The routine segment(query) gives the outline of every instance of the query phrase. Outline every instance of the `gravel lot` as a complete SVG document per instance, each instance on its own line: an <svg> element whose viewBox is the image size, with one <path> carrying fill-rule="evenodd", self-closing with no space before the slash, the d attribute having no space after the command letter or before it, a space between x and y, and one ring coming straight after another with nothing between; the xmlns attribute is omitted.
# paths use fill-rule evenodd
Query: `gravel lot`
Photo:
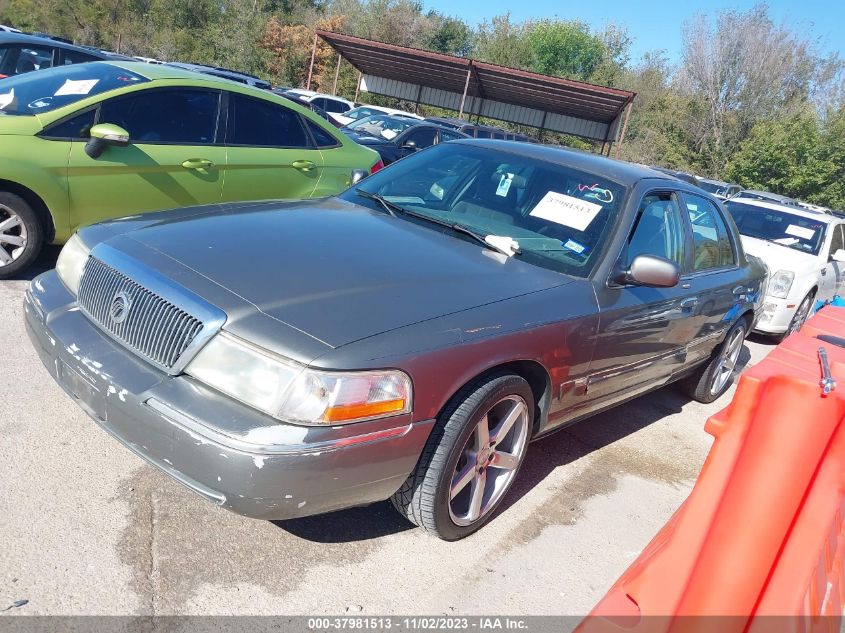
<svg viewBox="0 0 845 633"><path fill-rule="evenodd" d="M479 533L452 545L427 536L397 516L388 503L283 523L252 521L216 508L154 470L100 430L51 380L29 345L22 322L22 296L27 280L0 282L0 354L3 370L0 398L0 610L20 599L30 602L5 613L44 614L585 614L636 556L688 494L712 441L702 428L707 417L727 404L733 391L708 407L688 400L669 387L532 444L527 463L499 515ZM755 338L747 343L741 360L758 363L772 343ZM49 249L37 268L42 271L54 265L57 250Z"/></svg>

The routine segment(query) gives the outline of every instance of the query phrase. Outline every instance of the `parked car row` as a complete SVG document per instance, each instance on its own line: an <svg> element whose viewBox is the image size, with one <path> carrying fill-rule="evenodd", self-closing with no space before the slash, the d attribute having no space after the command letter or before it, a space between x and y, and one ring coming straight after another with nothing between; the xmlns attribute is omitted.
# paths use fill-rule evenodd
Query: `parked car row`
<svg viewBox="0 0 845 633"><path fill-rule="evenodd" d="M711 402L726 392L734 378L744 339L752 329L780 336L799 328L815 301L831 298L843 284L845 228L836 216L734 196L726 202L680 177L608 158L523 142L477 138L488 129L375 109L338 128L312 108L340 108L316 93L288 90L280 94L196 68L118 60L58 66L1 80L0 96L0 278L18 274L47 242L65 243L54 269L34 278L25 296L26 329L48 372L100 426L144 459L211 502L243 515L266 519L290 519L388 499L412 522L446 541L464 538L489 521L519 474L530 441L672 382L697 401Z"/></svg>

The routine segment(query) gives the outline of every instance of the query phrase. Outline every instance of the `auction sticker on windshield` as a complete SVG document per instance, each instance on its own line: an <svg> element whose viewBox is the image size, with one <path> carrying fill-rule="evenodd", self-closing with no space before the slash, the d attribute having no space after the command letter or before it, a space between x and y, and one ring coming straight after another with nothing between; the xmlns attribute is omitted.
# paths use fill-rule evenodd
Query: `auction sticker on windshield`
<svg viewBox="0 0 845 633"><path fill-rule="evenodd" d="M90 93L93 88L99 81L99 79L75 80L67 79L63 85L54 93L54 96L79 95L86 95Z"/></svg>
<svg viewBox="0 0 845 633"><path fill-rule="evenodd" d="M532 210L529 215L543 219L581 231L586 229L602 209L602 205L597 204L553 191L549 191Z"/></svg>
<svg viewBox="0 0 845 633"><path fill-rule="evenodd" d="M813 238L815 234L815 230L791 224L784 231L787 235L791 235L802 239L809 240Z"/></svg>

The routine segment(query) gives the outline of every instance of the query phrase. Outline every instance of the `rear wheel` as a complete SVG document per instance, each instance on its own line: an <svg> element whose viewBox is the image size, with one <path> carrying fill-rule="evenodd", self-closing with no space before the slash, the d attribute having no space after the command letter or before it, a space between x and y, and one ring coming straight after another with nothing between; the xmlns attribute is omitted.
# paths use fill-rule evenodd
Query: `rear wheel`
<svg viewBox="0 0 845 633"><path fill-rule="evenodd" d="M510 488L524 459L534 417L533 394L526 380L514 374L500 373L480 380L462 389L439 418L414 471L391 500L396 509L414 523L444 540L458 540L476 531L488 521Z"/></svg>
<svg viewBox="0 0 845 633"><path fill-rule="evenodd" d="M11 277L30 266L37 257L43 245L43 229L34 211L24 199L14 194L7 192L0 192L0 279L5 279Z"/></svg>
<svg viewBox="0 0 845 633"><path fill-rule="evenodd" d="M708 403L715 401L729 388L733 381L735 371L747 332L747 323L745 319L740 319L729 331L721 345L715 351L709 361L679 383L679 387L688 395L699 402Z"/></svg>

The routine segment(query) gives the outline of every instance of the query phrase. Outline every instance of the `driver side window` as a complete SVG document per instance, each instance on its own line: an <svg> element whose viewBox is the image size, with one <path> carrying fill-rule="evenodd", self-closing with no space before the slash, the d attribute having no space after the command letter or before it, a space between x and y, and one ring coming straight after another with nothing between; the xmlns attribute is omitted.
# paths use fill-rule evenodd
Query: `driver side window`
<svg viewBox="0 0 845 633"><path fill-rule="evenodd" d="M635 225L628 242L627 251L627 263L629 267L634 258L640 255L654 255L675 262L682 271L685 267L685 232L677 196L673 193L649 193L642 200Z"/></svg>

